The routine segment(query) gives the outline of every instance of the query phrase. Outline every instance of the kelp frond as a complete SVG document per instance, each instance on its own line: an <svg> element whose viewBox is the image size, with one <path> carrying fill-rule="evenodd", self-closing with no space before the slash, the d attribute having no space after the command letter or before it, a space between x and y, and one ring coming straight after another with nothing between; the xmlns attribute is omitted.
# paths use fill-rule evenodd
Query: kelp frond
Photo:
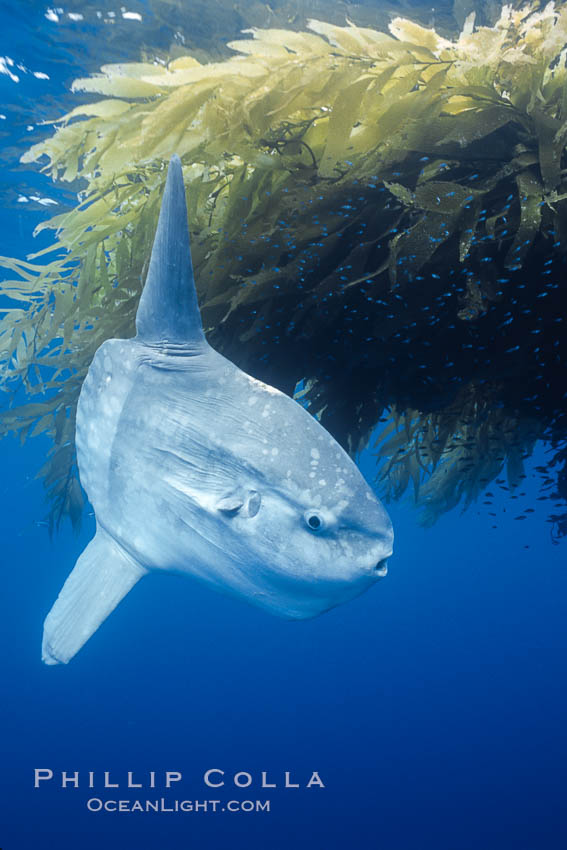
<svg viewBox="0 0 567 850"><path fill-rule="evenodd" d="M471 383L457 398L453 404L439 413L427 414L411 411L396 412L374 445L378 456L383 462L380 473L387 486L385 497L389 500L400 498L412 484L415 502L421 507L421 522L429 526L442 514L461 504L464 511L485 492L489 483L495 480L507 491L515 491L526 478L524 462L530 455L537 440L543 437L541 425L535 418L532 422L514 419L494 403L494 398L487 398L483 387Z"/></svg>

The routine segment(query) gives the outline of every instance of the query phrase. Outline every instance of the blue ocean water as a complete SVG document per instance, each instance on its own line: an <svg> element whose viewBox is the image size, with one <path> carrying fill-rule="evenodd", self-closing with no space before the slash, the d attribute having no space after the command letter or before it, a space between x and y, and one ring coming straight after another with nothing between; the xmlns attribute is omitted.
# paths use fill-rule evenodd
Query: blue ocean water
<svg viewBox="0 0 567 850"><path fill-rule="evenodd" d="M19 850L132 849L278 850L282 848L413 850L557 850L567 845L567 742L565 732L567 639L565 549L552 544L546 512L536 502L538 478L532 471L546 456L542 445L528 464L522 504L536 511L520 523L513 502L499 493L493 506L448 514L431 529L420 528L412 504L389 505L397 539L388 577L364 596L312 621L287 623L178 577L151 576L138 585L68 667L48 668L40 660L42 622L70 569L92 535L95 521L89 515L78 538L66 528L51 541L44 523L45 506L42 484L33 477L48 452L48 442L36 437L22 448L15 439L1 442L0 513L4 591L1 604L2 685L0 711L0 847ZM30 70L0 74L3 187L14 190L14 202L0 210L1 254L23 256L35 248L30 231L45 213L40 202L17 202L18 194L47 196L48 182L20 168L16 157L26 133L38 132L32 117L67 101L64 87L79 73L94 69L89 51L66 51L40 3L1 6L3 53ZM220 811L138 813L88 811L88 799L220 800ZM270 811L226 811L229 800L270 800ZM208 789L202 778L207 769L225 770L226 787ZM135 782L147 783L155 771L157 788L126 789L128 770ZM241 771L253 776L250 788L235 788L230 778ZM79 773L79 788L61 788L61 772ZM164 771L180 772L183 778L169 790L163 788ZM360 458L361 470L371 479L376 465L368 452ZM34 788L34 770L53 771L53 779ZM316 770L325 787L303 787ZM103 789L105 770L120 789ZM286 770L300 788L283 788ZM262 771L277 788L261 789Z"/></svg>

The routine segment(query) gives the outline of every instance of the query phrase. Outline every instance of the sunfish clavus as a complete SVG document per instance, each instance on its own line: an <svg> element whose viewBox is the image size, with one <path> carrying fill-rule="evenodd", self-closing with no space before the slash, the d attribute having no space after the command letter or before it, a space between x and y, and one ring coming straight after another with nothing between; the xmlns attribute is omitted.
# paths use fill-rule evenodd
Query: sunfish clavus
<svg viewBox="0 0 567 850"><path fill-rule="evenodd" d="M277 390L249 376L209 346L203 333L192 271L184 185L180 159L172 157L148 272L136 319L137 335L132 340L107 340L96 353L81 390L77 413L76 440L80 478L96 514L96 533L68 577L44 624L43 659L47 664L68 663L139 579L152 570L184 573L286 618L310 618L362 593L387 573L386 560L392 554L393 532L388 515L347 453L302 406Z"/></svg>

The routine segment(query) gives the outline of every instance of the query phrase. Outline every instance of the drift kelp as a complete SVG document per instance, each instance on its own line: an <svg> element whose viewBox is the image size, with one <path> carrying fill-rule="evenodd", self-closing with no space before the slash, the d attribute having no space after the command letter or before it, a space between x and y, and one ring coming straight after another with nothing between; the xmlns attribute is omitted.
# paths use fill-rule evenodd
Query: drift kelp
<svg viewBox="0 0 567 850"><path fill-rule="evenodd" d="M4 284L4 292L23 306L7 312L1 326L5 385L20 381L37 402L8 412L2 427L24 435L47 431L55 438L55 452L44 471L56 505L55 516L78 513L80 496L73 472L73 424L77 394L94 352L105 338L131 336L165 177L164 162L175 149L182 158L199 295L205 328L215 345L243 368L289 392L303 379L305 403L352 453L363 445L386 407L394 407L405 426L381 451L391 459L384 469L396 496L413 480L418 496L424 479L430 514L474 495L507 464L512 485L522 473L518 466L537 438L546 437L559 444L564 432L557 378L562 357L558 284L567 195L562 162L567 134L566 68L567 11L550 5L542 12L504 9L495 27L475 29L470 17L456 42L405 19L394 19L388 33L311 21L310 32L255 30L230 46L241 55L204 65L187 55L165 65L145 63L105 66L100 75L76 81L74 89L106 97L78 107L62 118L54 135L30 150L26 162L48 158L43 167L55 179L88 181L77 208L41 226L57 229L56 243L41 254L62 253L47 266L4 260L19 277Z"/></svg>

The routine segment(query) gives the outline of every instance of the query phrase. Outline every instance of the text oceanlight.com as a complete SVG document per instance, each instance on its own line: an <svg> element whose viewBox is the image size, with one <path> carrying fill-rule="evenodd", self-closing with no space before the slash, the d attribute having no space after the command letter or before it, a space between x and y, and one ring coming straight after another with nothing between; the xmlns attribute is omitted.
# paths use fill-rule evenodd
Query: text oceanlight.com
<svg viewBox="0 0 567 850"><path fill-rule="evenodd" d="M90 812L119 812L132 813L139 812L176 813L181 812L185 813L248 812L269 812L271 800L230 800L226 801L216 800L167 800L163 798L151 800L103 800L99 798L90 798L85 805Z"/></svg>

